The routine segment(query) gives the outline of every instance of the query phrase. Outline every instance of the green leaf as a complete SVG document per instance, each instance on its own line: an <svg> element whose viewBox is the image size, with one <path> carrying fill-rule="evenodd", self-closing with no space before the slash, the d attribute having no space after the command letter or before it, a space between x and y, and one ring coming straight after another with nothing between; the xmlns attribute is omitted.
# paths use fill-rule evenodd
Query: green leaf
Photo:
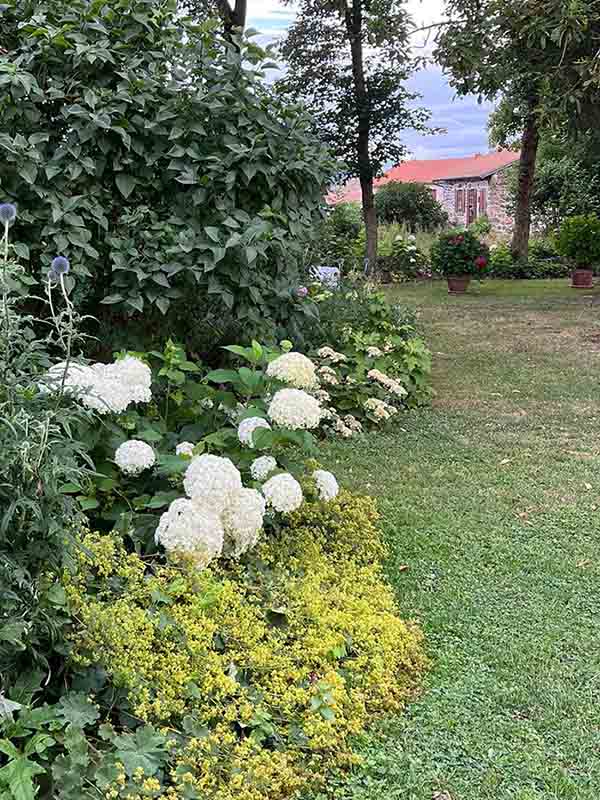
<svg viewBox="0 0 600 800"><path fill-rule="evenodd" d="M214 370L208 373L206 380L217 383L237 382L239 378L238 374L235 370L217 369L219 370Z"/></svg>
<svg viewBox="0 0 600 800"><path fill-rule="evenodd" d="M118 173L116 177L116 183L119 190L125 199L129 198L135 187L138 181L135 177L125 173Z"/></svg>
<svg viewBox="0 0 600 800"><path fill-rule="evenodd" d="M4 785L8 786L10 792L9 796L10 800L35 800L37 793L37 789L32 782L34 777L45 773L44 767L30 760L25 755L19 755L11 760L8 764L0 769L0 786Z"/></svg>
<svg viewBox="0 0 600 800"><path fill-rule="evenodd" d="M100 714L96 706L91 703L87 695L82 692L77 693L71 692L61 698L58 704L58 717L70 725L76 728L84 728L95 723L99 718Z"/></svg>
<svg viewBox="0 0 600 800"><path fill-rule="evenodd" d="M114 737L113 742L115 749L115 758L123 764L127 775L131 777L137 770L142 770L145 776L154 776L168 758L167 741L165 737L158 733L150 726L145 726L137 729L134 734L124 734Z"/></svg>
<svg viewBox="0 0 600 800"><path fill-rule="evenodd" d="M118 294L113 294L109 295L100 301L103 304L112 304L124 301L123 300L123 295L116 293Z"/></svg>
<svg viewBox="0 0 600 800"><path fill-rule="evenodd" d="M85 511L94 509L99 507L100 503L93 497L78 495L77 498L80 504L81 508Z"/></svg>

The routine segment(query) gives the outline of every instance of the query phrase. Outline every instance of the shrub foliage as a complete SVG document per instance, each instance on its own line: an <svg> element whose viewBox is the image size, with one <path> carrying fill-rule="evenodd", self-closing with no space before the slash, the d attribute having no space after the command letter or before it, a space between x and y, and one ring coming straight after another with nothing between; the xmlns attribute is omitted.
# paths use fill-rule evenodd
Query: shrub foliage
<svg viewBox="0 0 600 800"><path fill-rule="evenodd" d="M390 223L398 223L404 225L413 233L418 229L425 230L435 229L446 224L448 220L447 214L433 196L431 191L426 185L415 183L404 183L397 181L390 181L382 186L375 195L375 204L379 221Z"/></svg>
<svg viewBox="0 0 600 800"><path fill-rule="evenodd" d="M96 314L99 300L131 313L163 312L184 307L186 295L196 296L195 315L205 308L218 332L229 319L256 330L284 322L297 310L293 293L299 259L319 211L324 184L334 165L311 132L309 118L297 108L284 104L262 79L265 53L249 42L223 43L211 31L211 23L198 26L177 14L176 0L108 0L100 4L76 0L35 3L12 0L2 12L2 49L0 53L0 189L20 207L15 230L19 251L35 274L50 260L42 245L70 257L79 292Z"/></svg>

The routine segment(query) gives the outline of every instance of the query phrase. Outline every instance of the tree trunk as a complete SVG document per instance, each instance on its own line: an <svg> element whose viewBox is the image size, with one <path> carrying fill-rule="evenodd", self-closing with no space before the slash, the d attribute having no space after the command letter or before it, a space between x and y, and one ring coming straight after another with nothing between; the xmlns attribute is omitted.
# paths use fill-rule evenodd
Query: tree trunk
<svg viewBox="0 0 600 800"><path fill-rule="evenodd" d="M523 133L518 182L517 202L513 238L511 247L514 259L525 260L528 256L529 242L531 223L531 209L530 205L532 189L535 176L536 160L539 142L539 126L537 114L538 98L537 94L530 98L528 105L528 112Z"/></svg>
<svg viewBox="0 0 600 800"><path fill-rule="evenodd" d="M376 269L377 251L377 221L374 203L373 172L369 151L370 123L369 101L364 73L362 31L362 0L352 0L351 8L344 4L345 22L351 49L354 92L358 124L357 149L359 179L361 187L363 215L366 233L366 271L370 273Z"/></svg>
<svg viewBox="0 0 600 800"><path fill-rule="evenodd" d="M230 38L236 28L245 29L247 10L247 0L236 0L233 9L229 4L229 0L217 0L218 5L223 22L225 35Z"/></svg>

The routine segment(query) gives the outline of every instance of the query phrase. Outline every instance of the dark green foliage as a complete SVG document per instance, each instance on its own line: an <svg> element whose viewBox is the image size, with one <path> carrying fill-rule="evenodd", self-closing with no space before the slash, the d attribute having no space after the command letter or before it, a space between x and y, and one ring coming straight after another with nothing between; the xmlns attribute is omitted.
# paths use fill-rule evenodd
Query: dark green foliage
<svg viewBox="0 0 600 800"><path fill-rule="evenodd" d="M18 204L20 213L15 232L34 275L49 265L41 242L70 257L80 297L97 315L99 301L119 306L122 314L166 313L173 305L173 318L178 319L183 298L188 306L197 298L196 314L187 313L188 329L208 310L219 338L234 320L239 329L261 329L270 335L297 310L294 297L298 264L320 208L324 185L335 166L312 134L310 119L303 111L282 102L263 80L264 51L249 42L224 43L214 36L212 23L193 25L177 13L175 0L113 0L91 4L81 0L32 3L27 0L12 0L2 15L0 64L0 189Z"/></svg>
<svg viewBox="0 0 600 800"><path fill-rule="evenodd" d="M316 240L311 248L310 260L312 265L338 266L346 273L359 268L364 254L364 229L360 207L353 203L340 203L332 208L317 230Z"/></svg>
<svg viewBox="0 0 600 800"><path fill-rule="evenodd" d="M425 230L433 230L446 224L448 220L447 214L442 207L434 198L430 190L426 185L415 183L405 183L397 181L391 181L381 187L375 195L375 205L379 221L404 225L413 233L418 229Z"/></svg>
<svg viewBox="0 0 600 800"><path fill-rule="evenodd" d="M510 249L507 245L499 245L491 250L488 274L490 278L516 279L538 279L567 278L571 272L571 268L560 255L552 239L535 239L530 243L529 254L527 260L519 259L515 260Z"/></svg>
<svg viewBox="0 0 600 800"><path fill-rule="evenodd" d="M560 253L578 267L589 268L597 266L600 261L600 218L594 214L571 217L563 220L557 240L557 246Z"/></svg>
<svg viewBox="0 0 600 800"><path fill-rule="evenodd" d="M443 233L431 248L431 265L434 271L446 276L483 276L488 260L488 248L469 230L461 230L457 229Z"/></svg>

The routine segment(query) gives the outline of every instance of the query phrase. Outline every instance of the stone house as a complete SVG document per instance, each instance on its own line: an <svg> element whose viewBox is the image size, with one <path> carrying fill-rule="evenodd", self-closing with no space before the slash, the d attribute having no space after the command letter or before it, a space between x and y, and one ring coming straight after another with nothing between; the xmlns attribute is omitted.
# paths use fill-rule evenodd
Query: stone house
<svg viewBox="0 0 600 800"><path fill-rule="evenodd" d="M507 169L520 159L519 153L505 150L461 158L407 161L392 169L376 182L376 189L390 181L423 183L430 188L434 196L447 212L452 225L469 225L479 216L486 215L495 231L509 233L514 221L506 211L507 193ZM333 203L353 201L360 202L360 189L358 182L350 181L339 193L329 195L328 202Z"/></svg>

